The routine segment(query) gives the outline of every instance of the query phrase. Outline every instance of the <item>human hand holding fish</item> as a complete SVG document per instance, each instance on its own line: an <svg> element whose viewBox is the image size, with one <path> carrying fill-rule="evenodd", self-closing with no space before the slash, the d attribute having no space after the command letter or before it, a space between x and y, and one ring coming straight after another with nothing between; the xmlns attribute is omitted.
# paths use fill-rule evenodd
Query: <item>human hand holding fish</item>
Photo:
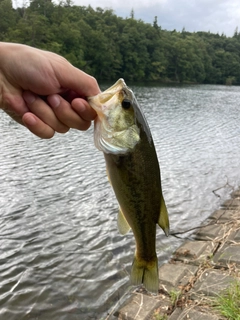
<svg viewBox="0 0 240 320"><path fill-rule="evenodd" d="M159 164L151 133L149 127L141 109L133 93L126 85L123 79L119 79L115 84L105 91L97 95L88 98L88 102L97 114L95 121L94 139L96 147L104 153L108 178L112 186L119 204L119 211L117 220L119 232L124 235L131 229L135 237L136 247L130 278L133 285L139 285L143 283L146 289L154 293L158 293L158 262L156 252L156 223L162 228L167 236L169 233L169 226L168 213L162 193Z"/></svg>
<svg viewBox="0 0 240 320"><path fill-rule="evenodd" d="M64 133L71 128L82 130L88 129L96 115L95 111L89 106L86 97L92 95L98 94L100 90L95 79L89 75L71 65L66 59L54 53L30 47L26 45L0 42L0 107L16 121L26 126L32 132L36 135L42 138L51 138L55 132Z"/></svg>

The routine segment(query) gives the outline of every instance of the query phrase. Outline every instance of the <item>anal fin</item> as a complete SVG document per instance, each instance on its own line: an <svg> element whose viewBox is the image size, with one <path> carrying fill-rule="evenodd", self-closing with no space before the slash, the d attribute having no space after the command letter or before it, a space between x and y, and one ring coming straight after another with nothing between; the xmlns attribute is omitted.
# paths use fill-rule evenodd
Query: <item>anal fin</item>
<svg viewBox="0 0 240 320"><path fill-rule="evenodd" d="M167 237L169 234L170 229L169 222L168 213L163 196L161 193L161 199L160 212L160 216L158 221L158 225L161 227Z"/></svg>
<svg viewBox="0 0 240 320"><path fill-rule="evenodd" d="M122 212L121 208L119 208L118 218L117 219L117 223L119 231L122 235L124 235L131 229L123 213Z"/></svg>

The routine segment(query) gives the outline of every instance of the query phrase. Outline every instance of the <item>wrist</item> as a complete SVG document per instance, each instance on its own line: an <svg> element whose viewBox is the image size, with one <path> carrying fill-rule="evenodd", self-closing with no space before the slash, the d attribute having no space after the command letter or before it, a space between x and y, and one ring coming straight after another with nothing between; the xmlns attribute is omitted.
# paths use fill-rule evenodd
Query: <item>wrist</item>
<svg viewBox="0 0 240 320"><path fill-rule="evenodd" d="M4 106L4 89L6 80L5 75L4 68L5 70L4 66L6 63L6 56L10 55L9 54L8 50L9 44L5 42L0 42L0 109L5 109Z"/></svg>
<svg viewBox="0 0 240 320"><path fill-rule="evenodd" d="M6 111L8 108L8 100L9 96L13 93L15 85L14 82L14 72L17 72L17 70L14 64L17 59L17 57L19 54L19 49L24 45L5 42L0 42L0 109L2 109ZM13 69L14 71L13 73L12 71Z"/></svg>
<svg viewBox="0 0 240 320"><path fill-rule="evenodd" d="M15 51L17 44L15 44L4 42L0 42L0 109L2 109L7 112L8 107L8 103L7 102L9 94L11 91L11 86L9 81L11 78L11 72L8 70L12 69L10 67L12 63L12 59L11 57L12 55Z"/></svg>
<svg viewBox="0 0 240 320"><path fill-rule="evenodd" d="M3 88L4 84L3 86L4 81L3 76L3 71L4 55L5 47L5 43L1 42L0 43L0 109L3 109Z"/></svg>

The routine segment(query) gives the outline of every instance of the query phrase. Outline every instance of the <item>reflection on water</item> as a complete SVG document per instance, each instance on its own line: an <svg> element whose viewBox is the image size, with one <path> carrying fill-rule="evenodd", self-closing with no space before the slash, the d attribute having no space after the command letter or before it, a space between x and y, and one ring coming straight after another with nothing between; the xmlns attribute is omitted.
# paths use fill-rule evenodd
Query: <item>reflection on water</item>
<svg viewBox="0 0 240 320"><path fill-rule="evenodd" d="M0 165L0 294L0 319L49 319L53 320L92 319L100 319L105 317L107 312L129 289L129 275L135 246L132 233L122 237L117 230L116 221L118 206L106 177L104 160L102 154L96 150L93 144L93 128L86 132L72 131L64 135L57 135L51 140L45 141L35 137L24 128L11 121L6 115L1 114L0 123L1 144ZM220 86L196 86L179 87L137 87L133 88L148 120L155 143L161 166L163 190L169 211L172 231L182 231L197 226L228 197L231 189L226 182L234 188L238 187L240 180L239 157L240 149L239 128L240 88ZM159 228L157 236L157 251L160 264L166 261L182 241L172 236L167 239ZM223 186L218 192L221 197L216 197L212 191Z"/></svg>

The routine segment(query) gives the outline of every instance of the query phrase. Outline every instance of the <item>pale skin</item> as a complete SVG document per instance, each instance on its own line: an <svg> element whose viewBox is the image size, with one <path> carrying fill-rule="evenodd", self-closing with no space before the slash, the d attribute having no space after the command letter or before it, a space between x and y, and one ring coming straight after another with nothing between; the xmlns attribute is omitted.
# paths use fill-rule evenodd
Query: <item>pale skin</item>
<svg viewBox="0 0 240 320"><path fill-rule="evenodd" d="M13 119L26 127L33 133L41 138L52 138L55 132L65 133L71 128L82 130L87 130L90 126L92 120L96 117L96 113L90 106L87 101L87 97L97 95L100 91L99 87L95 78L72 66L67 60L60 56L51 52L41 50L24 45L0 42L0 108L10 115Z"/></svg>

